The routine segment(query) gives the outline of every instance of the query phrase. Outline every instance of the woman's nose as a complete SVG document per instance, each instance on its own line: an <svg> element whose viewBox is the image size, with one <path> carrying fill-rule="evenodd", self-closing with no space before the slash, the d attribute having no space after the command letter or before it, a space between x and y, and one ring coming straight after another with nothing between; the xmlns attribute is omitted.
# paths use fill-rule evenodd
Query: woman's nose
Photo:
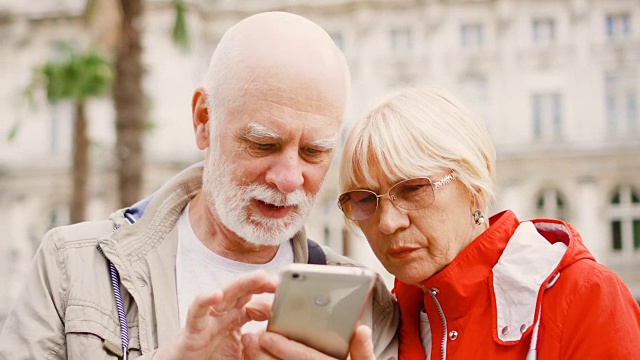
<svg viewBox="0 0 640 360"><path fill-rule="evenodd" d="M409 220L406 210L399 208L393 203L389 197L381 197L379 200L378 213L379 211L379 219L378 228L380 232L386 235L392 234L400 229L408 228Z"/></svg>

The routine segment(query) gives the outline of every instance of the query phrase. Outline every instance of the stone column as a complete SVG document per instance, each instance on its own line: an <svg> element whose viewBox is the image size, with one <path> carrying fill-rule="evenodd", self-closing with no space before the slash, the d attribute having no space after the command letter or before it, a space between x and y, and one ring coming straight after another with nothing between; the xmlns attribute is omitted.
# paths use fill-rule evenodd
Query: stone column
<svg viewBox="0 0 640 360"><path fill-rule="evenodd" d="M584 243L594 256L598 262L603 262L606 258L609 244L607 235L604 230L608 220L599 218L599 214L603 214L601 205L598 198L598 189L594 178L590 177L584 177L577 180L577 197L574 206L572 206L572 223L580 233Z"/></svg>
<svg viewBox="0 0 640 360"><path fill-rule="evenodd" d="M498 212L507 209L512 210L520 220L530 219L534 215L529 212L531 200L525 188L520 181L512 181L507 184L501 189L501 193L499 197L499 202L494 212Z"/></svg>

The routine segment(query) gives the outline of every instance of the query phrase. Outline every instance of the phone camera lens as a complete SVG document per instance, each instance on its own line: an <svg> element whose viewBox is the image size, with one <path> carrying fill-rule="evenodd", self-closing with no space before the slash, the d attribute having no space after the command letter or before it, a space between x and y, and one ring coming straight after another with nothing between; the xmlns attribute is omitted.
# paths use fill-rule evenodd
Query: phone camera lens
<svg viewBox="0 0 640 360"><path fill-rule="evenodd" d="M330 297L326 295L320 294L322 295L318 295L314 296L313 300L316 305L323 307L328 305L331 301Z"/></svg>

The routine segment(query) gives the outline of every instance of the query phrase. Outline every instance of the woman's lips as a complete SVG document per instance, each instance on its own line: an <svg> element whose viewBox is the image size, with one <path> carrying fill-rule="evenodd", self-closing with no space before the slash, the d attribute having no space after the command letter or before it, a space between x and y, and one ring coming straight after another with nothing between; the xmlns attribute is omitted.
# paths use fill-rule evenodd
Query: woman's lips
<svg viewBox="0 0 640 360"><path fill-rule="evenodd" d="M256 206L260 212L263 216L275 219L280 219L286 217L296 206L277 206L270 204L264 202L259 200L254 200Z"/></svg>
<svg viewBox="0 0 640 360"><path fill-rule="evenodd" d="M395 259L401 259L405 258L409 256L414 252L420 248L410 247L399 247L397 248L392 248L388 250L387 251L387 255Z"/></svg>

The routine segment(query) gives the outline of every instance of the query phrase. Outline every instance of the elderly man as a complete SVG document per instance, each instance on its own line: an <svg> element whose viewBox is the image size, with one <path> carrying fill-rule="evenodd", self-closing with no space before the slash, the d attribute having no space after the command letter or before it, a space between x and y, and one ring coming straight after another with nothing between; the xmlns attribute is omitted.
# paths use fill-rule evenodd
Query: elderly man
<svg viewBox="0 0 640 360"><path fill-rule="evenodd" d="M266 303L249 302L253 295L275 290L271 275L292 262L309 262L310 249L321 262L340 265L351 262L325 248L308 245L303 226L331 162L351 83L346 61L324 30L308 20L288 13L265 13L249 17L231 28L222 38L212 58L203 86L195 91L192 102L193 127L198 148L206 151L204 167L191 167L167 182L147 203L115 212L109 220L88 222L54 229L45 236L24 289L0 336L0 358L23 359L107 359L124 358L157 359L232 359L242 357L242 333L261 331L268 313ZM388 359L397 356L394 335L398 317L391 295L378 283L363 321L373 332L374 351L366 341L358 342L353 351ZM359 327L356 339L368 339L368 330Z"/></svg>

